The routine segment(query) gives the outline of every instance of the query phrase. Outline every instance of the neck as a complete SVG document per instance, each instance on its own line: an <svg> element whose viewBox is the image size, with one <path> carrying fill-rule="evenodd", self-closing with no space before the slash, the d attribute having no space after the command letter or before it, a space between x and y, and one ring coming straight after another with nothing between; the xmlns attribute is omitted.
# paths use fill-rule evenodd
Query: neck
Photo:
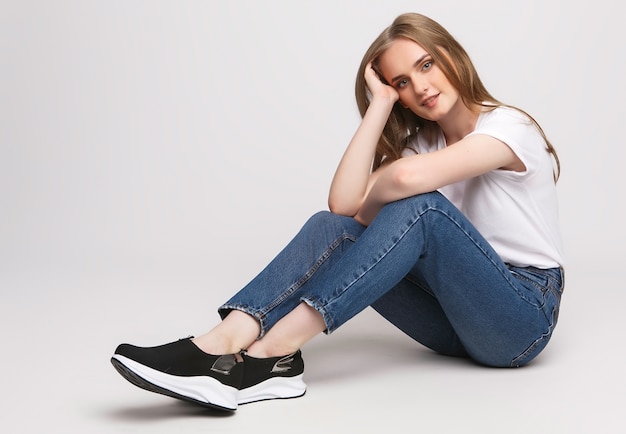
<svg viewBox="0 0 626 434"><path fill-rule="evenodd" d="M448 146L453 144L459 141L474 130L480 111L480 106L475 106L470 109L460 102L444 119L437 122L442 130Z"/></svg>

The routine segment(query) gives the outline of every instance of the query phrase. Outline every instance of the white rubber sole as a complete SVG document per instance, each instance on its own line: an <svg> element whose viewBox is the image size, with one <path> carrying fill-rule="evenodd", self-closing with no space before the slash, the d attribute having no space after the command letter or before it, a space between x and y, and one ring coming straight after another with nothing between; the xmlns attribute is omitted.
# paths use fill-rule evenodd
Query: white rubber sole
<svg viewBox="0 0 626 434"><path fill-rule="evenodd" d="M141 364L119 354L116 354L112 357L122 364L136 375L142 378L147 382L160 388L185 398L212 406L214 406L228 410L235 410L237 407L239 391L234 387L225 385L212 377L204 376L199 376L185 377L172 375L164 373Z"/></svg>
<svg viewBox="0 0 626 434"><path fill-rule="evenodd" d="M258 401L274 399L283 399L299 397L303 395L306 391L306 385L303 380L303 374L292 377L274 377L255 385L239 391L237 400L238 404L244 404Z"/></svg>

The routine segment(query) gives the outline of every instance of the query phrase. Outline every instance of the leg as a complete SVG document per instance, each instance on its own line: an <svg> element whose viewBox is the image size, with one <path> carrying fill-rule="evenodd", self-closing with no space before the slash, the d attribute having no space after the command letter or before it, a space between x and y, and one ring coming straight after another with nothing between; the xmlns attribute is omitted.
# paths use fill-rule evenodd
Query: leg
<svg viewBox="0 0 626 434"><path fill-rule="evenodd" d="M350 248L364 228L353 219L323 212L312 217L294 239L262 272L220 309L223 321L207 334L193 340L187 339L156 347L139 347L127 344L119 345L111 360L116 369L133 384L148 390L215 408L233 410L240 404L259 400L302 396L306 388L302 380L303 362L299 351L287 354L293 348L297 349L306 341L324 329L325 325L319 313L306 305L300 305L300 294L312 276L325 270ZM287 315L285 321L263 340L263 344L239 355L240 349L247 348L277 322ZM280 357L266 357L272 353L280 353Z"/></svg>
<svg viewBox="0 0 626 434"><path fill-rule="evenodd" d="M258 340L260 327L258 322L255 318L244 312L235 310L231 312L214 328L209 332L192 340L195 344L205 352L211 354L227 354L236 353L244 349L251 355L259 358L280 356L297 351L306 342L327 328L322 317L317 311L304 303L300 303L297 307L279 321L262 339Z"/></svg>
<svg viewBox="0 0 626 434"><path fill-rule="evenodd" d="M259 321L245 312L234 310L211 330L207 333L193 339L194 344L207 353L212 354L229 354L236 353L246 348L259 337L260 329Z"/></svg>
<svg viewBox="0 0 626 434"><path fill-rule="evenodd" d="M288 354L295 352L299 349L308 341L326 329L326 325L322 316L319 312L308 305L304 303L300 303L297 307L284 317L273 327L268 332L262 339L256 341L248 348L247 353L252 356L260 358L273 357Z"/></svg>
<svg viewBox="0 0 626 434"><path fill-rule="evenodd" d="M392 289L415 267L424 276L463 347L472 358L484 364L496 366L517 366L530 360L545 346L555 324L558 310L558 295L524 276L518 279L464 216L439 193L429 193L394 202L386 206L353 246L333 264L332 272L317 274L311 278L301 299L322 313L329 333ZM397 311L404 310L401 304Z"/></svg>
<svg viewBox="0 0 626 434"><path fill-rule="evenodd" d="M353 245L365 229L352 218L333 214L329 212L319 212L310 218L293 240L255 278L223 305L218 310L223 319L233 311L245 312L256 319L260 326L260 333L254 338L261 338L281 319L300 304L302 296L308 289L314 276L326 274Z"/></svg>
<svg viewBox="0 0 626 434"><path fill-rule="evenodd" d="M396 286L371 305L374 309L395 326L423 345L443 355L462 357L466 357L467 353L462 344L457 334L437 299L421 276L412 271Z"/></svg>

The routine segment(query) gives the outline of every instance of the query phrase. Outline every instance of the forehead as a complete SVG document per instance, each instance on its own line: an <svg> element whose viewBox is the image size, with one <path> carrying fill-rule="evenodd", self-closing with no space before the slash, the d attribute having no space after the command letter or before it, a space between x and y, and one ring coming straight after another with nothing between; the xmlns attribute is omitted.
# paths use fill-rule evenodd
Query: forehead
<svg viewBox="0 0 626 434"><path fill-rule="evenodd" d="M386 78L408 72L414 65L416 61L429 53L420 45L410 39L400 38L392 42L390 46L379 56L378 61L379 67L381 71Z"/></svg>

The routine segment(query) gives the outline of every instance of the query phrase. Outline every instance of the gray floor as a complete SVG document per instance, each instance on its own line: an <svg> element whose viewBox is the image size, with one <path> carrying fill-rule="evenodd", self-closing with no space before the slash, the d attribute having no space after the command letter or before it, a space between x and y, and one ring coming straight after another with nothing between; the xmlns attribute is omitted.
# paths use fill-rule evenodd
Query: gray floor
<svg viewBox="0 0 626 434"><path fill-rule="evenodd" d="M77 273L72 279L52 272L44 275L6 279L1 283L17 289L4 297L0 325L3 353L2 431L7 433L130 432L170 433L175 432L310 432L388 432L397 431L440 433L476 432L489 433L617 433L626 430L623 410L626 382L623 365L626 354L622 343L624 294L618 294L618 274L583 272L575 267L569 273L559 326L548 349L528 367L514 370L486 369L462 361L437 356L413 344L369 309L330 337L320 336L304 347L308 392L303 398L247 404L231 414L211 411L135 388L119 376L108 361L115 346L122 341L151 345L202 331L217 320L212 308L221 300L222 294L207 294L200 277L187 276L184 280L158 272L159 280L138 274L117 278Z"/></svg>

